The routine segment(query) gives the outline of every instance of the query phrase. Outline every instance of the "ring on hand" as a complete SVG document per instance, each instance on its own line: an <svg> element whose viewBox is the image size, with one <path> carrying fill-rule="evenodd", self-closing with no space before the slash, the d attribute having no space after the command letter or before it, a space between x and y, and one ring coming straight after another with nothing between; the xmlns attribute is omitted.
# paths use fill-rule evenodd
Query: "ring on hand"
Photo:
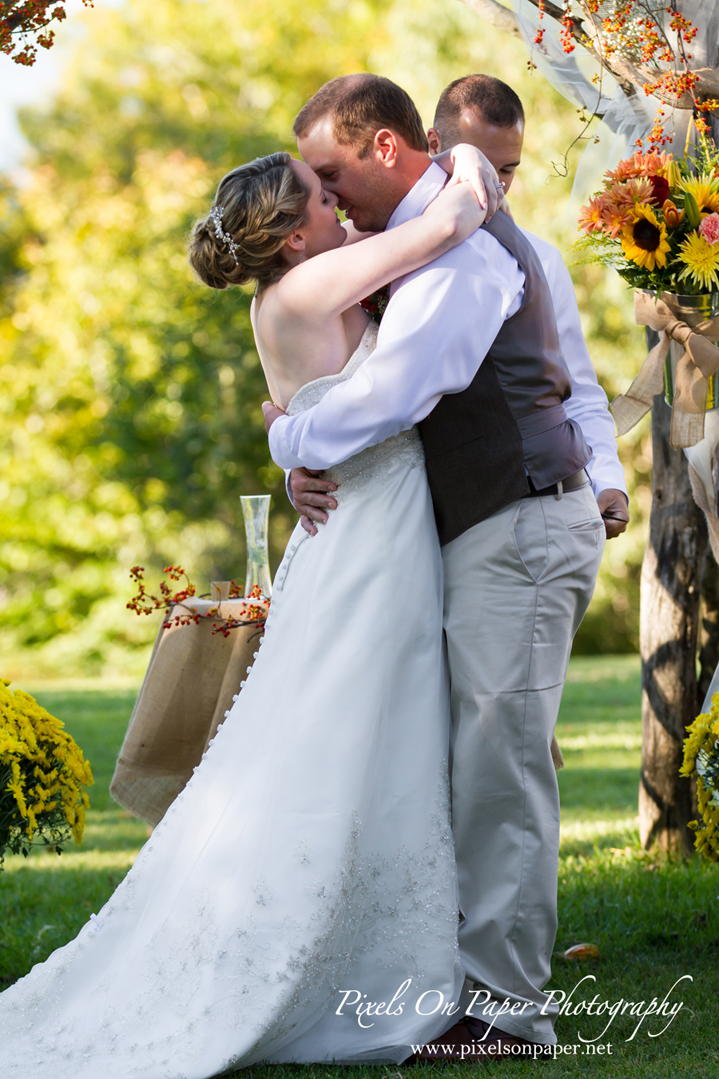
<svg viewBox="0 0 719 1079"><path fill-rule="evenodd" d="M499 190L500 189L504 189L505 184L503 183L505 182L495 182L495 188Z"/></svg>

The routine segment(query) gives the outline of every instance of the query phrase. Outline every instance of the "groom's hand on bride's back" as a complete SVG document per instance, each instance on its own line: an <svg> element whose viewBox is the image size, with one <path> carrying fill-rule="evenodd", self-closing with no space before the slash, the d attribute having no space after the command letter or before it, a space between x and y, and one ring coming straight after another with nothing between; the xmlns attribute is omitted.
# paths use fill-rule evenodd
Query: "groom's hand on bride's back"
<svg viewBox="0 0 719 1079"><path fill-rule="evenodd" d="M316 535L318 531L314 522L327 523L329 510L337 509L337 502L331 493L337 490L337 485L331 481L321 478L321 474L304 468L291 469L289 483L293 503L300 516L302 527L311 535Z"/></svg>

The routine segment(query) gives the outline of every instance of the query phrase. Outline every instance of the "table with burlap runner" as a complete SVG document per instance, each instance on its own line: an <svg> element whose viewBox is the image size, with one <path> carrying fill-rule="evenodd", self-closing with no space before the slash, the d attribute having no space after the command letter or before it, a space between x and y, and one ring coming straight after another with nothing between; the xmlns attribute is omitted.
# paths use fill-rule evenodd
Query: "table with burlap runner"
<svg viewBox="0 0 719 1079"><path fill-rule="evenodd" d="M213 631L212 619L203 619L197 624L160 628L141 690L134 708L109 791L116 802L154 827L186 784L237 695L257 652L262 630L255 626L232 629L227 638ZM222 600L222 612L225 617L238 617L245 604L243 600ZM192 599L192 608L202 614L216 605L216 601ZM553 737L551 750L555 769L565 765L557 741ZM178 605L167 616L168 620L188 612Z"/></svg>
<svg viewBox="0 0 719 1079"><path fill-rule="evenodd" d="M199 623L159 629L149 664L118 759L110 791L116 802L151 825L156 825L187 782L238 693L259 645L263 629L256 626L239 627L231 630L228 637L213 632L213 618L203 618ZM226 617L240 617L246 601L238 599L222 601L222 614ZM200 615L217 606L217 601L192 598L192 606ZM167 620L189 612L178 605L167 616Z"/></svg>

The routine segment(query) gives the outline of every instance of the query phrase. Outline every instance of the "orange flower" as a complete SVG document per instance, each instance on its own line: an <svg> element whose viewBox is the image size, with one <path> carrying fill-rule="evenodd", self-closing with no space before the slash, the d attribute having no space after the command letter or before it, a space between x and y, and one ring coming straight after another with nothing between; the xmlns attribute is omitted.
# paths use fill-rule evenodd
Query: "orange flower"
<svg viewBox="0 0 719 1079"><path fill-rule="evenodd" d="M580 210L578 221L579 227L584 229L588 234L594 231L606 231L605 223L603 215L607 207L607 201L603 195L600 195L590 198L588 206L584 206Z"/></svg>
<svg viewBox="0 0 719 1079"><path fill-rule="evenodd" d="M685 213L683 209L680 210L671 200L667 199L663 204L663 212L666 225L671 228L677 227L683 220Z"/></svg>
<svg viewBox="0 0 719 1079"><path fill-rule="evenodd" d="M621 182L639 175L634 157L639 156L635 154L633 158L627 159L620 161L614 170L607 171L605 175L608 179Z"/></svg>
<svg viewBox="0 0 719 1079"><path fill-rule="evenodd" d="M602 217L605 224L605 231L610 235L612 239L617 239L623 227L630 222L632 217L631 210L627 207L615 204L606 206L603 212Z"/></svg>
<svg viewBox="0 0 719 1079"><path fill-rule="evenodd" d="M653 197L653 187L650 180L644 177L634 177L623 183L614 183L606 193L607 201L616 205L632 207L637 204L649 202Z"/></svg>
<svg viewBox="0 0 719 1079"><path fill-rule="evenodd" d="M638 152L634 154L634 159L636 163L637 169L636 175L645 177L660 176L668 177L668 169L673 159L672 154L665 152L658 152L653 150L644 155Z"/></svg>

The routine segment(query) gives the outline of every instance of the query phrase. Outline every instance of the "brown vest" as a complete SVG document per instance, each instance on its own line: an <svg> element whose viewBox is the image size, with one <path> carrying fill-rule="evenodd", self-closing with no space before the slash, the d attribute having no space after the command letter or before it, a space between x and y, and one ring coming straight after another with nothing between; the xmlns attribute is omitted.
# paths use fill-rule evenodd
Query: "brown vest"
<svg viewBox="0 0 719 1079"><path fill-rule="evenodd" d="M539 258L528 239L506 215L500 212L484 227L512 254L525 274L524 298L518 313L505 320L470 386L460 393L444 395L427 418L418 425L424 447L440 542L446 544L473 526L529 492L528 475L538 490L571 476L589 462L591 453L577 424L566 416L563 403L571 394L571 379L560 349L551 294Z"/></svg>

